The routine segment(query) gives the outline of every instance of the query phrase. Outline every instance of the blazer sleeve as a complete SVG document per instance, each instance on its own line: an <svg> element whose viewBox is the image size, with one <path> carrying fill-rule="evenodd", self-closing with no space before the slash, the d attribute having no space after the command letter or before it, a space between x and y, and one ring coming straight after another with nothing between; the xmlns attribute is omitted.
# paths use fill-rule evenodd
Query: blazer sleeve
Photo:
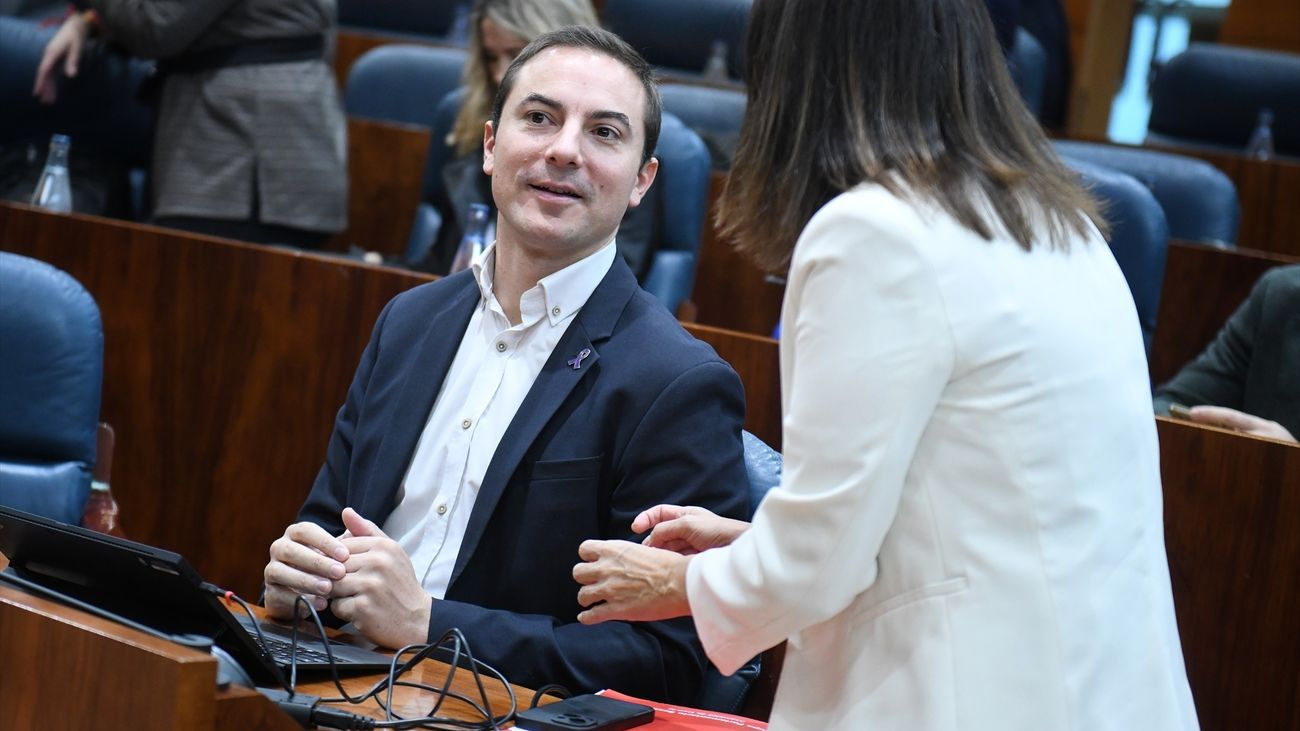
<svg viewBox="0 0 1300 731"><path fill-rule="evenodd" d="M1267 273L1255 287L1246 301L1240 305L1207 348L1169 381L1157 389L1154 399L1156 414L1167 415L1172 402L1187 405L1212 405L1241 409L1243 405L1245 386L1255 345L1254 340L1261 318L1261 309L1267 296L1269 278Z"/></svg>
<svg viewBox="0 0 1300 731"><path fill-rule="evenodd" d="M733 672L752 656L838 614L876 581L878 554L895 518L912 458L953 369L956 351L935 272L919 247L931 233L905 203L881 196L841 196L811 220L797 247L785 304L783 344L783 389L786 400L783 426L785 458L782 484L768 493L757 512L751 528L730 546L695 555L688 568L688 596L695 624L708 655L723 673Z"/></svg>
<svg viewBox="0 0 1300 731"><path fill-rule="evenodd" d="M574 615L562 618L487 608L452 600L434 601L428 638L435 640L450 627L458 627L473 639L474 655L506 671L512 681L535 687L556 682L577 693L609 688L641 697L680 703L693 702L707 662L689 619L647 623L610 622L588 627L576 621L578 583L562 587L573 596ZM616 482L606 511L608 538L640 541L630 527L633 518L641 511L660 503L697 504L735 518L747 515L748 491L740 433L744 415L743 391L737 376L725 363L714 360L686 369L657 396L632 431L614 467Z"/></svg>

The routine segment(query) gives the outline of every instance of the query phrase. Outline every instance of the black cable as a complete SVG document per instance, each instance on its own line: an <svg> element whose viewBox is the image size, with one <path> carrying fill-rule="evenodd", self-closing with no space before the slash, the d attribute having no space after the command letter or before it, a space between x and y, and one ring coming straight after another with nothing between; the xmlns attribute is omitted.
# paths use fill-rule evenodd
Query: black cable
<svg viewBox="0 0 1300 731"><path fill-rule="evenodd" d="M233 592L223 590L215 585L203 581L202 588L224 599L232 600L239 604L242 609L249 618L258 642L259 648L267 660L275 681L288 690L291 697L294 692L294 686L286 681L279 666L271 655L265 636L262 631L257 617L247 603Z"/></svg>
<svg viewBox="0 0 1300 731"><path fill-rule="evenodd" d="M536 708L543 697L548 694L556 696L561 699L567 699L572 697L572 692L562 685L552 683L541 686L535 690L529 705L529 709Z"/></svg>
<svg viewBox="0 0 1300 731"><path fill-rule="evenodd" d="M468 641L459 629L451 628L434 643L408 645L398 650L390 662L388 675L359 696L350 696L343 687L324 627L315 608L305 595L296 595L293 609L296 617L301 602L322 639L332 680L340 696L333 698L295 695L298 636L298 621L292 624L290 658L290 681L285 683L278 664L274 662L277 678L287 690L287 697L275 701L293 717L338 728L353 729L381 728L386 729L447 729L451 731L500 731L500 726L513 718L518 709L518 700L512 686L499 670L473 657ZM426 716L406 719L398 716L391 710L394 690L398 686L414 688L434 693L438 699ZM403 675L440 650L447 650L450 654L447 673L440 687L400 679ZM510 703L509 709L501 716L493 714L482 674L498 680L506 690ZM384 711L386 718L380 721L339 709L328 708L319 704L345 702L356 705L373 698ZM450 688L462 663L466 664L474 679L482 704ZM482 717L483 721L466 721L436 714L447 699L460 701ZM205 582L204 589L237 602L252 620L259 642L266 648L265 638L250 607L235 594ZM565 690L560 686L547 685L539 693L554 689ZM399 664L401 656L414 652L411 658ZM452 645L450 649L444 647L449 641Z"/></svg>

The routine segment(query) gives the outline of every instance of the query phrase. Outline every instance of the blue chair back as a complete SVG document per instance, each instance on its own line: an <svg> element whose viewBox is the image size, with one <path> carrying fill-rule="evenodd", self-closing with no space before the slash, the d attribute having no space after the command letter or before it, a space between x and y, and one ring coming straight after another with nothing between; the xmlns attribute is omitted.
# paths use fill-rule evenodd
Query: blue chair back
<svg viewBox="0 0 1300 731"><path fill-rule="evenodd" d="M710 167L709 152L701 138L672 114L664 113L662 119L660 136L654 155L661 163L654 184L659 192L659 220L656 228L658 241L643 287L674 312L679 304L690 295L708 202ZM432 204L443 194L442 169L454 155L454 150L446 142L464 98L464 89L456 89L437 104L431 119L431 140L423 180L422 203L417 210L412 239L407 242L407 261L419 261L434 242L440 222Z"/></svg>
<svg viewBox="0 0 1300 731"><path fill-rule="evenodd" d="M782 455L750 432L742 430L742 435L745 463L750 489L750 516L754 514L768 491L780 484L783 466Z"/></svg>
<svg viewBox="0 0 1300 731"><path fill-rule="evenodd" d="M1215 44L1193 43L1186 50L1168 61L1157 73L1151 88L1152 105L1147 141L1168 146L1199 146L1239 152L1247 145L1257 125L1260 109L1271 109L1274 115L1272 126L1275 151L1279 155L1300 156L1300 54L1242 48Z"/></svg>
<svg viewBox="0 0 1300 731"><path fill-rule="evenodd" d="M385 121L431 127L440 100L459 85L466 54L465 50L438 47L392 44L377 47L361 56L349 71L344 98L345 109L349 115Z"/></svg>
<svg viewBox="0 0 1300 731"><path fill-rule="evenodd" d="M1162 209L1150 191L1133 177L1118 171L1073 159L1066 159L1065 163L1079 175L1084 186L1102 202L1104 216L1111 226L1110 248L1127 282L1134 299L1146 348L1150 352L1163 281L1168 239L1168 226Z"/></svg>
<svg viewBox="0 0 1300 731"><path fill-rule="evenodd" d="M736 714L742 707L754 680L760 675L762 667L760 654L730 676L723 676L712 666L707 667L699 693L694 701L696 707ZM781 455L757 437L747 431L742 431L744 458L750 488L751 517L768 491L780 483L783 460Z"/></svg>
<svg viewBox="0 0 1300 731"><path fill-rule="evenodd" d="M337 6L339 26L404 34L437 37L448 36L459 13L467 15L470 4L469 0L339 0Z"/></svg>
<svg viewBox="0 0 1300 731"><path fill-rule="evenodd" d="M1223 246L1235 246L1240 214L1240 208L1235 184L1221 171L1207 162L1194 158L1152 150L1114 145L1060 140L1054 142L1056 150L1063 158L1091 163L1123 172L1135 178L1149 189L1165 213L1171 238L1211 243Z"/></svg>
<svg viewBox="0 0 1300 731"><path fill-rule="evenodd" d="M662 83L660 88L664 111L671 113L698 134L705 142L710 151L713 167L717 169L729 169L746 109L747 99L743 90L674 83Z"/></svg>
<svg viewBox="0 0 1300 731"><path fill-rule="evenodd" d="M606 0L603 12L604 25L620 36L641 53L649 63L679 75L699 76L709 58L715 41L723 41L727 46L727 65L730 78L738 80L742 78L744 49L748 21L752 0Z"/></svg>
<svg viewBox="0 0 1300 731"><path fill-rule="evenodd" d="M71 276L41 261L0 251L0 382L0 504L69 523L79 523L88 497L95 454L101 394L103 354L103 330L97 305L86 290Z"/></svg>
<svg viewBox="0 0 1300 731"><path fill-rule="evenodd" d="M659 186L662 218L658 227L660 240L642 287L658 298L672 312L676 312L678 305L690 295L694 279L700 242L707 212L710 177L710 158L708 150L700 137L672 114L664 112L660 136L654 155L661 162L654 186Z"/></svg>

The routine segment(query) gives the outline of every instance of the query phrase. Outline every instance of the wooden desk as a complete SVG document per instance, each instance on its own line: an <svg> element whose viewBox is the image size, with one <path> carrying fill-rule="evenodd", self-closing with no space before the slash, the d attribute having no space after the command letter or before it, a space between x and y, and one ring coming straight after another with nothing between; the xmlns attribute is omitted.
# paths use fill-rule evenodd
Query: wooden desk
<svg viewBox="0 0 1300 731"><path fill-rule="evenodd" d="M254 689L233 686L223 690L216 687L217 662L210 654L172 643L0 583L0 681L0 709L4 709L6 730L83 729L195 730L254 729L265 731L289 731L300 727ZM394 710L403 717L425 716L437 699L429 692L400 687L394 694ZM437 687L443 686L449 667L443 663L427 659L403 678ZM511 706L506 689L498 682L484 679L492 712L503 715ZM334 707L378 719L386 718L382 708L372 699L360 704L335 703ZM360 696L384 676L351 676L342 682L349 695ZM299 685L299 692L325 698L339 695L332 681L317 680ZM449 699L438 714L469 721L480 718L462 702ZM475 699L479 695L470 673L460 668L451 686L454 691ZM513 686L520 707L525 707L533 695L529 689Z"/></svg>
<svg viewBox="0 0 1300 731"><path fill-rule="evenodd" d="M0 683L0 707L4 714L6 729L141 729L266 729L270 731L291 730L297 726L257 693L244 687L218 692L215 685L217 663L213 657L0 584Z"/></svg>
<svg viewBox="0 0 1300 731"><path fill-rule="evenodd" d="M1159 417L1157 424L1160 442L1167 550L1184 657L1203 729L1300 729L1300 582L1296 581L1300 558L1300 447Z"/></svg>

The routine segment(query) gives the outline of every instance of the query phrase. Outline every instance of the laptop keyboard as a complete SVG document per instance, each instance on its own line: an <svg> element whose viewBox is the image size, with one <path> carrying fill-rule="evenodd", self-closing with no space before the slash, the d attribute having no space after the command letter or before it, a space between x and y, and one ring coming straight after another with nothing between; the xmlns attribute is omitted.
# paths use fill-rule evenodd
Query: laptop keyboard
<svg viewBox="0 0 1300 731"><path fill-rule="evenodd" d="M259 642L255 635L253 640L259 643L278 664L286 665L290 663L291 655L294 654L292 643L288 641L269 634L263 634L264 641ZM326 653L299 645L296 652L296 656L298 664L314 663L327 664L329 659ZM335 660L340 663L346 662L336 655Z"/></svg>

